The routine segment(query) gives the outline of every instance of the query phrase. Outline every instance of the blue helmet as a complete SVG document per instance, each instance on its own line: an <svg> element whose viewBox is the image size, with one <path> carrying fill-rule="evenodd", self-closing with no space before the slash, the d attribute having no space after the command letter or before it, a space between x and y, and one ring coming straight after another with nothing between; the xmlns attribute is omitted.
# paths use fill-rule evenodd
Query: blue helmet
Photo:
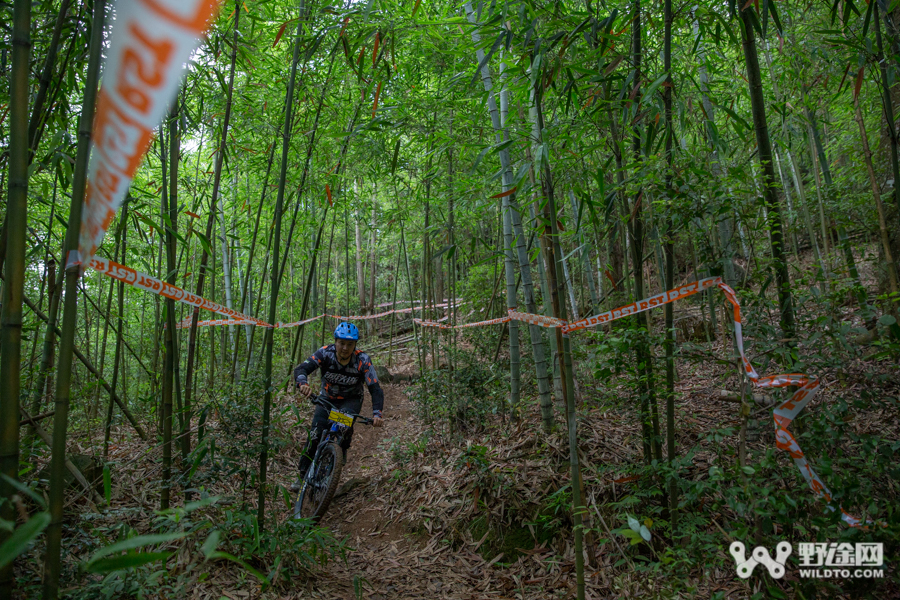
<svg viewBox="0 0 900 600"><path fill-rule="evenodd" d="M343 322L338 325L334 332L334 336L336 339L355 340L359 340L359 332L358 327L351 323Z"/></svg>

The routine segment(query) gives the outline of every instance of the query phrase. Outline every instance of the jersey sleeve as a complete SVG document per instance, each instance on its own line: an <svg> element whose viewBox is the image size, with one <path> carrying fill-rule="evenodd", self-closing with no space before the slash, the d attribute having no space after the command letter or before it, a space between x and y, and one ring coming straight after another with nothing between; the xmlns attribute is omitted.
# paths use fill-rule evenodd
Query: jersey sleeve
<svg viewBox="0 0 900 600"><path fill-rule="evenodd" d="M381 418L384 402L384 394L379 382L375 368L367 354L361 354L362 364L365 374L365 380L371 396L373 411L373 416Z"/></svg>
<svg viewBox="0 0 900 600"><path fill-rule="evenodd" d="M325 347L322 347L305 361L295 368L294 373L294 380L296 385L308 385L308 376L312 374L317 369L322 365L325 358Z"/></svg>

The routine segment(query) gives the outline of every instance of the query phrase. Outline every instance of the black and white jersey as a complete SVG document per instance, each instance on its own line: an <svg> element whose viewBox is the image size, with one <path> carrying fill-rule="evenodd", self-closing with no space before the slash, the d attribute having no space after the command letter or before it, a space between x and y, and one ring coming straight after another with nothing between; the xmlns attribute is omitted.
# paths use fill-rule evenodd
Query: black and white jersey
<svg viewBox="0 0 900 600"><path fill-rule="evenodd" d="M361 406L364 386L367 386L372 398L373 414L378 417L382 415L384 396L374 367L368 355L360 350L356 350L347 365L340 365L334 344L317 349L314 354L295 369L294 374L295 383L299 385L308 384L308 376L320 368L322 372L321 394L330 402L338 406L342 406L349 402Z"/></svg>

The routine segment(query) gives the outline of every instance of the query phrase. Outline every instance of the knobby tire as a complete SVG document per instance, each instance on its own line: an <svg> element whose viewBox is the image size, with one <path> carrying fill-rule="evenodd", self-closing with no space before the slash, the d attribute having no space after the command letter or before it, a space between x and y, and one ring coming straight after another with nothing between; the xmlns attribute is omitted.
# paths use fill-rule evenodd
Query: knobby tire
<svg viewBox="0 0 900 600"><path fill-rule="evenodd" d="M322 449L315 466L317 471L313 476L313 481L324 478L320 486L316 486L309 481L304 487L295 505L294 518L311 518L316 523L325 514L337 490L343 464L343 451L340 446L333 442L328 442ZM315 492L320 490L321 495L317 499Z"/></svg>

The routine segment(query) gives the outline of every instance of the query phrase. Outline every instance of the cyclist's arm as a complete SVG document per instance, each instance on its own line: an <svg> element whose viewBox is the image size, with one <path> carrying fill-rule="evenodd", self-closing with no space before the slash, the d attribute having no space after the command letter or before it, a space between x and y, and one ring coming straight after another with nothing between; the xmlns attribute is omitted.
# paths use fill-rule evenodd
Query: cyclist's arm
<svg viewBox="0 0 900 600"><path fill-rule="evenodd" d="M294 369L294 383L298 386L308 385L308 376L312 374L317 368L322 365L324 358L325 360L324 348L320 348L311 356L309 358Z"/></svg>
<svg viewBox="0 0 900 600"><path fill-rule="evenodd" d="M365 364L366 368L366 373L365 378L367 386L371 396L373 412L373 417L382 418L382 414L384 402L384 393L379 383L375 369L370 360L366 357L367 359Z"/></svg>

